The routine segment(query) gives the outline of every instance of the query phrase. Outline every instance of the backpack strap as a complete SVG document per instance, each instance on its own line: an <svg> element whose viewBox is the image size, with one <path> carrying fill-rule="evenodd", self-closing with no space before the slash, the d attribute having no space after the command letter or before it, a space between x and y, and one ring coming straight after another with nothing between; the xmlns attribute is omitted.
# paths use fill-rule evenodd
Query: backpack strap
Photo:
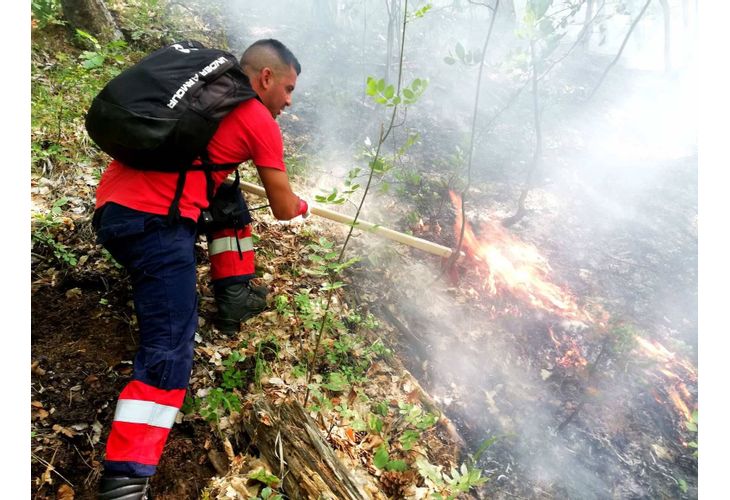
<svg viewBox="0 0 730 500"><path fill-rule="evenodd" d="M178 176L175 193L167 216L170 224L179 222L181 215L179 209L179 204L183 193L188 171L204 171L206 179L206 192L209 206L213 199L215 186L212 176L212 172L226 170L235 168L236 179L234 183L237 189L240 182L240 178L238 170L239 163L213 164L210 159L206 150L201 158L202 162L200 165L192 165L179 171Z"/></svg>
<svg viewBox="0 0 730 500"><path fill-rule="evenodd" d="M181 215L179 209L179 203L182 196L187 175L187 170L181 170L178 175L175 193L170 208L168 212L168 223L172 224L180 221Z"/></svg>

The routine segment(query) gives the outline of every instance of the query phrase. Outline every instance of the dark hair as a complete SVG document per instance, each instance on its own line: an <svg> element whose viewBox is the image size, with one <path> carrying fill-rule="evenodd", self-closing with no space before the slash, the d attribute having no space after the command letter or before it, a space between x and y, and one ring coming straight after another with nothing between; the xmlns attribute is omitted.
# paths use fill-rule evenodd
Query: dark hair
<svg viewBox="0 0 730 500"><path fill-rule="evenodd" d="M301 71L301 66L299 62L292 52L282 43L275 39L263 39L255 42L245 51L241 58L242 63L248 51L257 46L264 46L273 49L278 57L281 63L285 64L295 69L297 75L299 75Z"/></svg>

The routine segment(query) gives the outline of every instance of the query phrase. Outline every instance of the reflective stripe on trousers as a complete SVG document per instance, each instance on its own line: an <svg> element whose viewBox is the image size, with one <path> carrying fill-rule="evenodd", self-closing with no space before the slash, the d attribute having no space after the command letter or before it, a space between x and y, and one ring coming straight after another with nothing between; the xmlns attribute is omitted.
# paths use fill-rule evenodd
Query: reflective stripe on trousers
<svg viewBox="0 0 730 500"><path fill-rule="evenodd" d="M253 246L251 225L247 225L242 229L238 230L232 229L224 229L213 233L208 242L208 249L210 260L211 280L215 281L237 277L249 279L255 277L255 257ZM239 254L239 244L241 252Z"/></svg>
<svg viewBox="0 0 730 500"><path fill-rule="evenodd" d="M105 468L105 472L137 476L145 476L154 474L172 425L185 397L186 389L175 389L169 390L159 389L135 380L128 384L119 396L111 431L107 441Z"/></svg>

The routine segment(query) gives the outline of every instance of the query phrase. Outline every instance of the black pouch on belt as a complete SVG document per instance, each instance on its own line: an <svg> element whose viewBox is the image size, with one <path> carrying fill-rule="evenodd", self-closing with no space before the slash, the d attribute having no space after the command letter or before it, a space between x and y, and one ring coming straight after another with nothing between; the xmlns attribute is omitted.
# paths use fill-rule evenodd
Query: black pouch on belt
<svg viewBox="0 0 730 500"><path fill-rule="evenodd" d="M252 222L252 218L249 210L240 188L240 178L237 169L234 182L225 182L219 187L208 208L202 211L198 223L199 232L204 233L210 233L224 229L231 228L239 229Z"/></svg>

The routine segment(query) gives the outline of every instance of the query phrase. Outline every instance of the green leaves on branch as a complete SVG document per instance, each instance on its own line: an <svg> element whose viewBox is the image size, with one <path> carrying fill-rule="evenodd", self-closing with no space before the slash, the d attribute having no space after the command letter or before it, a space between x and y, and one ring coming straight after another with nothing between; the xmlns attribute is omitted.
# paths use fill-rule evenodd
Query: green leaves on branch
<svg viewBox="0 0 730 500"><path fill-rule="evenodd" d="M398 439L403 449L407 451L412 449L415 443L419 440L421 435L420 432L410 429L406 429L403 433Z"/></svg>
<svg viewBox="0 0 730 500"><path fill-rule="evenodd" d="M313 251L309 256L309 260L317 264L316 267L304 269L305 273L318 276L330 276L337 275L345 269L360 261L361 257L354 257L344 262L337 262L339 256L339 252L333 249L334 243L329 241L325 237L320 237L318 243L311 243L306 247ZM340 288L345 285L340 282L332 282L321 285L322 290L327 290Z"/></svg>
<svg viewBox="0 0 730 500"><path fill-rule="evenodd" d="M471 66L478 65L481 60L481 51L477 49L468 52L461 43L457 43L453 51L455 52L449 51L449 55L443 59L446 64L453 65L458 61L467 66Z"/></svg>
<svg viewBox="0 0 730 500"><path fill-rule="evenodd" d="M124 40L118 40L110 42L102 46L98 40L90 34L80 29L76 29L76 37L92 46L94 50L89 50L83 51L79 58L82 62L82 67L91 70L102 67L106 61L118 64L124 64L125 60L122 51L127 45Z"/></svg>
<svg viewBox="0 0 730 500"><path fill-rule="evenodd" d="M35 26L41 29L49 25L62 25L66 23L61 19L62 15L60 3L56 0L31 0L31 13L32 21L35 21Z"/></svg>
<svg viewBox="0 0 730 500"><path fill-rule="evenodd" d="M526 16L530 15L534 17L534 19L540 19L545 16L546 12L552 4L553 0L528 0L526 7Z"/></svg>
<svg viewBox="0 0 730 500"><path fill-rule="evenodd" d="M209 422L219 424L221 418L232 412L240 410L241 404L240 400L235 393L226 391L219 387L213 389L201 400L196 400L195 409L199 409L200 415Z"/></svg>
<svg viewBox="0 0 730 500"><path fill-rule="evenodd" d="M428 86L428 79L423 79L417 78L412 81L410 85L402 89L403 97L403 104L408 105L415 103L421 96Z"/></svg>
<svg viewBox="0 0 730 500"><path fill-rule="evenodd" d="M438 422L439 416L428 412L424 412L422 408L413 404L407 403L399 402L399 412L404 418L406 422L412 425L417 429L421 430L425 430L433 426Z"/></svg>
<svg viewBox="0 0 730 500"><path fill-rule="evenodd" d="M401 94L397 95L395 85L387 85L384 79L377 80L373 77L367 77L366 94L372 97L376 103L383 104L387 107L393 107L400 104L409 105L415 103L420 97L426 89L428 85L428 79L415 78L409 85L401 89Z"/></svg>
<svg viewBox="0 0 730 500"><path fill-rule="evenodd" d="M323 195L315 195L315 200L320 203L337 205L345 203L348 199L350 195L357 191L361 186L361 184L357 182L357 178L360 174L362 169L357 167L349 171L344 182L345 189L340 191L335 187L330 192Z"/></svg>
<svg viewBox="0 0 730 500"><path fill-rule="evenodd" d="M425 5L419 9L413 12L408 15L408 20L409 22L416 19L422 18L428 11L432 9L433 5L429 3Z"/></svg>
<svg viewBox="0 0 730 500"><path fill-rule="evenodd" d="M325 195L315 195L315 200L320 203L327 204L343 204L347 199L339 195L338 189L333 187L333 190Z"/></svg>

